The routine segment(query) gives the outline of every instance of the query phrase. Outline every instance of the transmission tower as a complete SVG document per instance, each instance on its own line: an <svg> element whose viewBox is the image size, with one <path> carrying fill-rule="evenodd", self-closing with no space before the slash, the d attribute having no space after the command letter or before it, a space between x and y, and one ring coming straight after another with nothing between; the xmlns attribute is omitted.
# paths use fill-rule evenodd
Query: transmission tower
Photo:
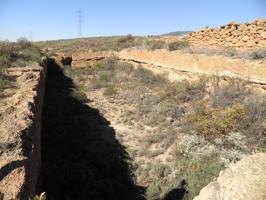
<svg viewBox="0 0 266 200"><path fill-rule="evenodd" d="M78 11L78 37L82 37L82 28L83 16L83 12L80 8Z"/></svg>

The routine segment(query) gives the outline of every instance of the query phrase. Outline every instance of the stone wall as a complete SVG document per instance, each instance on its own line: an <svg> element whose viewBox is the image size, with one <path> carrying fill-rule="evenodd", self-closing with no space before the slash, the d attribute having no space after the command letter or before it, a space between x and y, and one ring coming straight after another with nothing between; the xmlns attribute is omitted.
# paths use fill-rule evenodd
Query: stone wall
<svg viewBox="0 0 266 200"><path fill-rule="evenodd" d="M9 68L9 74L15 78L13 85L13 87L5 91L7 96L0 101L0 183L0 192L4 197L4 199L27 199L34 195L39 176L39 171L41 162L40 147L41 113L42 114L43 95L44 95L47 60L43 60L42 66L36 65L36 66L21 68Z"/></svg>
<svg viewBox="0 0 266 200"><path fill-rule="evenodd" d="M191 32L188 36L188 40L194 45L205 47L232 47L238 49L246 50L256 48L266 48L266 19L258 19L253 22L247 23L239 23L233 22L226 25L215 28L205 28L200 31L196 32Z"/></svg>

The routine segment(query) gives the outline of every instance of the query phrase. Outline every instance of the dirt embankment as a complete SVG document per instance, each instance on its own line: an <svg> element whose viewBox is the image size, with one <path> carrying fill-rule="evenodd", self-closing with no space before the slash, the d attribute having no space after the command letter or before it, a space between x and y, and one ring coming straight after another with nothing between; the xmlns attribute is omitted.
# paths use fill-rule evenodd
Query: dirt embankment
<svg viewBox="0 0 266 200"><path fill-rule="evenodd" d="M40 164L40 132L41 126L40 122L42 110L43 96L45 84L46 69L47 61L43 60L42 66L37 65L32 67L18 68L9 68L9 74L15 78L12 88L5 91L6 96L0 100L0 183L0 192L4 199L27 199L35 194L35 190L38 179Z"/></svg>
<svg viewBox="0 0 266 200"><path fill-rule="evenodd" d="M164 50L158 50L153 52L144 50L126 50L118 53L117 55L120 59L136 61L141 63L145 63L154 65L170 71L169 72L173 71L177 71L190 73L195 74L208 75L212 76L214 75L239 78L251 81L252 82L266 84L266 61L251 61L243 59L234 59L221 56L211 56L203 55L185 54L177 51L171 52Z"/></svg>
<svg viewBox="0 0 266 200"><path fill-rule="evenodd" d="M175 80L189 78L200 75L214 76L218 76L243 79L253 83L264 85L266 84L266 60L255 60L237 59L221 56L211 56L200 54L193 54L183 53L179 51L174 51L170 52L166 50L158 50L154 51L142 50L134 50L124 50L120 52L93 52L89 51L75 52L72 56L73 60L72 65L74 67L91 67L95 61L111 56L115 56L119 59L124 61L137 63L145 65L145 67L156 73L163 73L167 75L170 80Z"/></svg>
<svg viewBox="0 0 266 200"><path fill-rule="evenodd" d="M193 45L197 45L203 47L231 47L243 50L266 47L266 19L258 19L253 22L245 23L241 23L233 22L226 25L221 26L217 28L209 28L207 27L197 32L193 32L188 35L188 39Z"/></svg>

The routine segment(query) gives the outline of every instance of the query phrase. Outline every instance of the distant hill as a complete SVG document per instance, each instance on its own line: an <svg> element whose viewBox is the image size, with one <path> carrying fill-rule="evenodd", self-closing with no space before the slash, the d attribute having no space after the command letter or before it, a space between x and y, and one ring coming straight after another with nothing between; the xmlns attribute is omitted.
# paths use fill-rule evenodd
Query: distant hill
<svg viewBox="0 0 266 200"><path fill-rule="evenodd" d="M191 32L192 31L175 31L177 32L172 32L164 34L162 35L165 36L181 36Z"/></svg>

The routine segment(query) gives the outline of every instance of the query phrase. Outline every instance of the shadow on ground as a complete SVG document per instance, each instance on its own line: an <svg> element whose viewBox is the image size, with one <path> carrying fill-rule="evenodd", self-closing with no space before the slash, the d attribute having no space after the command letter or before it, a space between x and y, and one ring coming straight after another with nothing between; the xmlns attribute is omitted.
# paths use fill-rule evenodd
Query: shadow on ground
<svg viewBox="0 0 266 200"><path fill-rule="evenodd" d="M50 60L48 67L46 89L43 112L42 143L42 159L41 182L41 190L47 192L47 199L72 199L79 200L83 199L98 200L113 199L120 200L142 199L143 189L134 185L132 181L130 165L128 163L129 158L127 153L115 138L115 132L113 128L109 126L109 122L99 114L98 110L92 108L72 97L70 94L74 86L72 80L64 75L62 71L53 60Z"/></svg>
<svg viewBox="0 0 266 200"><path fill-rule="evenodd" d="M182 200L184 197L186 193L188 193L187 189L186 191L187 184L185 180L182 180L179 187L173 189L166 194L162 200Z"/></svg>

